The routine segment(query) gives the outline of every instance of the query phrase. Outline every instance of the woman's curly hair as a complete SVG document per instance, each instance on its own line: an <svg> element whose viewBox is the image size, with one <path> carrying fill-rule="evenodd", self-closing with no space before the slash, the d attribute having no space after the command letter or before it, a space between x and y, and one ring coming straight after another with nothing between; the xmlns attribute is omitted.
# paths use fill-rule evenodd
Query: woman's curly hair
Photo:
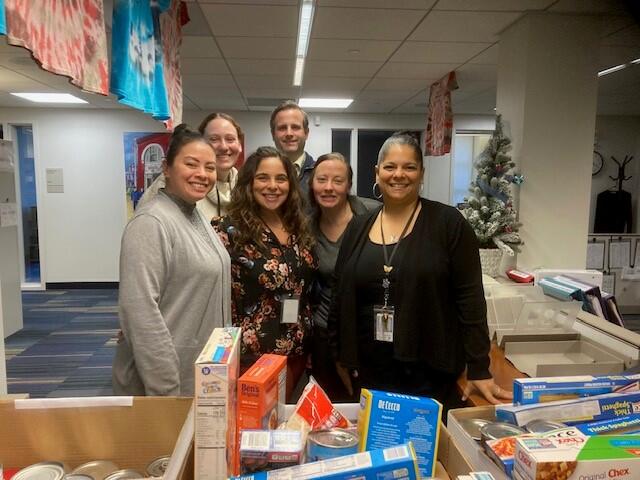
<svg viewBox="0 0 640 480"><path fill-rule="evenodd" d="M262 235L264 224L260 217L260 207L253 196L253 183L258 168L261 161L267 158L277 158L282 162L289 182L289 192L285 201L280 208L280 215L285 229L291 235L295 235L299 246L310 249L313 245L314 240L304 213L302 195L296 173L292 163L273 147L263 146L250 155L239 171L237 183L232 192L228 215L231 222L236 228L235 238L234 242L238 245L253 243L262 248L266 248L262 241Z"/></svg>

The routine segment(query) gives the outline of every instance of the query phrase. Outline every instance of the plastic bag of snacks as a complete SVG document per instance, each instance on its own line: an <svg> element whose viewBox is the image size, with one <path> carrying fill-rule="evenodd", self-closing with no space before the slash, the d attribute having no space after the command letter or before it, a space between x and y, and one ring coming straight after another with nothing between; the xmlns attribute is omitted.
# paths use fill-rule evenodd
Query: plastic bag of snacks
<svg viewBox="0 0 640 480"><path fill-rule="evenodd" d="M331 401L322 388L318 385L312 376L310 379L297 403L293 413L286 424L286 429L291 430L298 430L302 433L304 441L309 431L337 428L346 428L351 426L350 422L334 407Z"/></svg>

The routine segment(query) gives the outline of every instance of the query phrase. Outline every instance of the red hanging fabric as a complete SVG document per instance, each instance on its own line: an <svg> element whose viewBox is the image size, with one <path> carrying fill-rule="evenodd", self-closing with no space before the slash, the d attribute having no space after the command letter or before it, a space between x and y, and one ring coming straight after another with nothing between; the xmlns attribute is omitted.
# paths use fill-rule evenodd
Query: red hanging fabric
<svg viewBox="0 0 640 480"><path fill-rule="evenodd" d="M441 79L431 85L428 106L428 119L425 140L425 150L424 154L430 156L440 156L449 153L451 149L451 145L453 126L453 116L451 104L451 91L458 88L455 72L453 70Z"/></svg>
<svg viewBox="0 0 640 480"><path fill-rule="evenodd" d="M87 91L105 95L109 94L108 52L102 0L77 0L72 2L67 0L5 0L8 43L29 49L44 70L70 77L72 83Z"/></svg>
<svg viewBox="0 0 640 480"><path fill-rule="evenodd" d="M189 19L186 2L180 0L172 0L170 8L165 12L162 13L160 18L161 26L165 84L166 86L171 118L165 121L165 126L170 132L182 122L183 101L182 90L182 83L179 52L182 41L182 26L188 23Z"/></svg>

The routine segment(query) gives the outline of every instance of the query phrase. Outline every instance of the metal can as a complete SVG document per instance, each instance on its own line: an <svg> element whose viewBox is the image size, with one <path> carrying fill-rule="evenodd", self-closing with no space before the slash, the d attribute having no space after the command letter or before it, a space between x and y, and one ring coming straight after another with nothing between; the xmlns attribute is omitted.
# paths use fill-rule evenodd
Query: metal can
<svg viewBox="0 0 640 480"><path fill-rule="evenodd" d="M138 472L134 470L130 469L122 469L114 472L105 478L105 480L118 480L137 479L141 479L145 477Z"/></svg>
<svg viewBox="0 0 640 480"><path fill-rule="evenodd" d="M92 476L85 474L77 474L69 473L71 474L66 474L63 479L64 480L95 480Z"/></svg>
<svg viewBox="0 0 640 480"><path fill-rule="evenodd" d="M568 426L562 423L548 420L533 420L529 422L523 427L529 432L535 434L539 434L548 432L554 430L566 428Z"/></svg>
<svg viewBox="0 0 640 480"><path fill-rule="evenodd" d="M40 462L24 468L19 471L13 476L11 480L62 480L68 470L65 464L60 462Z"/></svg>
<svg viewBox="0 0 640 480"><path fill-rule="evenodd" d="M505 422L490 422L480 428L481 437L482 441L491 440L520 435L527 432L522 428Z"/></svg>
<svg viewBox="0 0 640 480"><path fill-rule="evenodd" d="M162 456L153 460L147 465L146 469L146 473L148 477L162 477L164 474L170 460L170 456Z"/></svg>
<svg viewBox="0 0 640 480"><path fill-rule="evenodd" d="M79 466L72 471L71 474L87 475L91 477L95 480L102 480L112 473L120 469L118 465L113 462L106 460L96 460L87 462Z"/></svg>
<svg viewBox="0 0 640 480"><path fill-rule="evenodd" d="M307 444L306 456L307 462L313 462L358 453L358 438L356 434L346 430L336 428L334 429L317 431L309 433Z"/></svg>
<svg viewBox="0 0 640 480"><path fill-rule="evenodd" d="M491 422L489 420L481 419L471 418L469 419L464 419L460 421L460 424L465 431L476 441L481 441L482 437L480 431L481 428Z"/></svg>

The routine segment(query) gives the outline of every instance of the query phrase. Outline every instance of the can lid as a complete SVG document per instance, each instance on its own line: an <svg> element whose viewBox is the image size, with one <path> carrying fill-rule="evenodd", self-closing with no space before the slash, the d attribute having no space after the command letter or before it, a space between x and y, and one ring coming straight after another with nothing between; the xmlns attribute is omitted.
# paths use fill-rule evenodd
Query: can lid
<svg viewBox="0 0 640 480"><path fill-rule="evenodd" d="M40 462L24 468L16 473L11 480L62 480L66 472L64 464L57 462Z"/></svg>
<svg viewBox="0 0 640 480"><path fill-rule="evenodd" d="M491 440L524 434L526 432L523 428L504 422L490 422L480 428L481 435L483 440Z"/></svg>
<svg viewBox="0 0 640 480"><path fill-rule="evenodd" d="M71 473L74 474L89 475L95 480L102 480L110 474L121 469L118 465L111 461L107 460L93 460L95 461L90 461L83 464L74 469Z"/></svg>
<svg viewBox="0 0 640 480"><path fill-rule="evenodd" d="M129 469L118 470L118 471L114 472L106 477L105 480L117 480L136 479L140 479L145 477L135 470Z"/></svg>
<svg viewBox="0 0 640 480"><path fill-rule="evenodd" d="M474 418L460 420L460 424L465 431L476 441L480 441L482 437L480 431L481 428L491 422L489 420Z"/></svg>
<svg viewBox="0 0 640 480"><path fill-rule="evenodd" d="M95 480L93 476L87 474L83 474L71 473L70 474L66 474L63 479L64 480Z"/></svg>
<svg viewBox="0 0 640 480"><path fill-rule="evenodd" d="M548 420L544 420L533 420L527 423L524 428L531 433L545 433L553 430L567 428L567 426L563 423Z"/></svg>
<svg viewBox="0 0 640 480"><path fill-rule="evenodd" d="M164 474L170 460L170 456L162 456L153 460L148 464L146 468L146 472L147 476L152 477L162 477Z"/></svg>
<svg viewBox="0 0 640 480"><path fill-rule="evenodd" d="M323 446L337 448L351 447L358 444L358 440L356 436L345 430L335 428L337 429L323 430L310 433L310 437L316 443Z"/></svg>

